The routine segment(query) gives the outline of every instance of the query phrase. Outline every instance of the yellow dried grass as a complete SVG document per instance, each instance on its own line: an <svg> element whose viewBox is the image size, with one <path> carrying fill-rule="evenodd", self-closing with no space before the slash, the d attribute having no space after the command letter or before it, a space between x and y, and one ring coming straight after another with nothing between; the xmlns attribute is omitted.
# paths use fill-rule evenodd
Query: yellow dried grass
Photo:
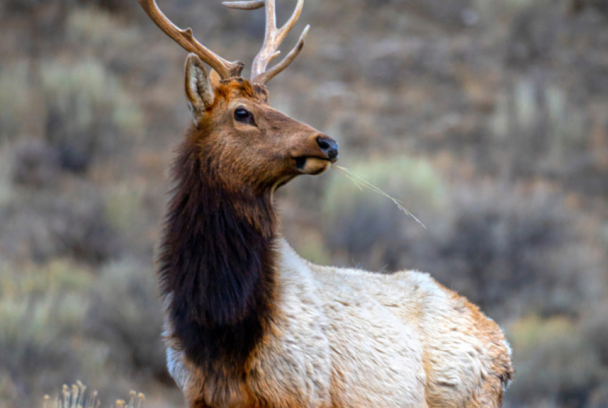
<svg viewBox="0 0 608 408"><path fill-rule="evenodd" d="M47 394L44 398L44 403L43 408L99 408L101 404L96 390L88 395L86 394L87 386L78 381L70 387L67 385L63 385L61 394L53 399ZM134 390L130 391L129 401L123 400L117 400L111 407L118 408L143 408L145 397L143 393L138 393Z"/></svg>

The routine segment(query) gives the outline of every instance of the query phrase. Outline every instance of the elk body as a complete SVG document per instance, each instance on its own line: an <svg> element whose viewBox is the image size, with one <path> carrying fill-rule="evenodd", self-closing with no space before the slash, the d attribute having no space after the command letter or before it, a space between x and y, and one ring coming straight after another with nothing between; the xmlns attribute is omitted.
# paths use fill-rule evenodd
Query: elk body
<svg viewBox="0 0 608 408"><path fill-rule="evenodd" d="M281 236L272 200L274 190L300 174L321 174L338 158L338 144L331 138L270 108L265 83L289 64L301 50L308 26L293 51L280 63L266 71L279 45L296 22L304 0L299 0L296 11L283 28L276 28L273 0L228 3L228 7L246 9L266 6L267 22L265 44L254 61L251 80L241 79L242 63L225 61L196 41L189 30L180 30L167 19L152 0L138 0L155 24L192 54L187 57L185 88L195 123L181 145L172 171L175 187L168 206L159 259L159 279L166 312L165 335L169 371L182 390L189 408L234 408L443 407L500 407L503 390L513 374L508 346L499 327L464 298L438 284L427 274L410 271L384 274L314 265L299 257ZM208 63L214 70L208 75L201 61Z"/></svg>

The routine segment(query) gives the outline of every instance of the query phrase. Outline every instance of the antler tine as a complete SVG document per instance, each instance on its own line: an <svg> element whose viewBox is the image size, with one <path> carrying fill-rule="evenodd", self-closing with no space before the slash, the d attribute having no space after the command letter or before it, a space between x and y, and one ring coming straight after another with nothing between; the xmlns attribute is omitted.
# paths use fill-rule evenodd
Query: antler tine
<svg viewBox="0 0 608 408"><path fill-rule="evenodd" d="M301 14L305 0L298 0L295 10L287 22L281 28L277 28L276 21L275 0L266 0L266 28L264 42L261 49L255 58L253 62L251 77L251 81L256 83L265 84L272 78L285 69L297 56L303 47L304 41L310 26L306 27L296 45L286 57L282 61L266 73L266 69L270 61L281 52L277 50L289 32L293 29Z"/></svg>
<svg viewBox="0 0 608 408"><path fill-rule="evenodd" d="M265 84L270 81L273 77L277 75L289 66L298 55L302 49L304 45L304 41L307 35L311 25L307 25L303 31L296 45L284 59L269 70L262 73L255 77L252 81L258 83Z"/></svg>
<svg viewBox="0 0 608 408"><path fill-rule="evenodd" d="M162 12L158 7L155 0L138 0L140 5L156 25L167 35L175 41L188 52L192 52L199 56L202 60L208 64L219 74L222 79L226 79L239 76L244 66L240 61L231 62L224 59L197 41L194 37L191 28L181 29L172 23Z"/></svg>
<svg viewBox="0 0 608 408"><path fill-rule="evenodd" d="M300 16L303 9L304 0L298 0L298 2L294 11L294 12L290 18L279 31L279 35L278 39L279 45L293 28L299 19Z"/></svg>
<svg viewBox="0 0 608 408"><path fill-rule="evenodd" d="M222 3L225 6L232 9L245 10L253 10L261 8L265 6L265 0L252 0L250 1L229 1L231 2L226 1Z"/></svg>

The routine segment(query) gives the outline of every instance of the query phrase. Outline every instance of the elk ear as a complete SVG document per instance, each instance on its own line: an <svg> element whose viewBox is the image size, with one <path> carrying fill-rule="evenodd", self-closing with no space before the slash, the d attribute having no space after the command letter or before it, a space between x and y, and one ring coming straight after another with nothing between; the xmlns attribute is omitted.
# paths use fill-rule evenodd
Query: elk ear
<svg viewBox="0 0 608 408"><path fill-rule="evenodd" d="M214 93L212 84L200 58L191 52L186 59L185 70L185 86L186 94L193 118L197 125L207 107L211 106L214 101Z"/></svg>

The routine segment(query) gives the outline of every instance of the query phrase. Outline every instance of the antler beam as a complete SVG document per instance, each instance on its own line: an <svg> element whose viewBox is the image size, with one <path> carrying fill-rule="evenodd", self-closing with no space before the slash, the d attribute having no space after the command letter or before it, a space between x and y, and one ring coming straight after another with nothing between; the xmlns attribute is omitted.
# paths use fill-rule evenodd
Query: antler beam
<svg viewBox="0 0 608 408"><path fill-rule="evenodd" d="M162 12L158 7L155 0L138 0L140 5L156 25L167 35L175 41L188 52L192 52L199 56L202 60L208 64L219 74L222 79L227 79L233 77L239 77L244 66L240 61L231 62L224 59L197 41L194 37L191 28L181 29L172 23ZM255 2L237 2L240 3L257 3Z"/></svg>

